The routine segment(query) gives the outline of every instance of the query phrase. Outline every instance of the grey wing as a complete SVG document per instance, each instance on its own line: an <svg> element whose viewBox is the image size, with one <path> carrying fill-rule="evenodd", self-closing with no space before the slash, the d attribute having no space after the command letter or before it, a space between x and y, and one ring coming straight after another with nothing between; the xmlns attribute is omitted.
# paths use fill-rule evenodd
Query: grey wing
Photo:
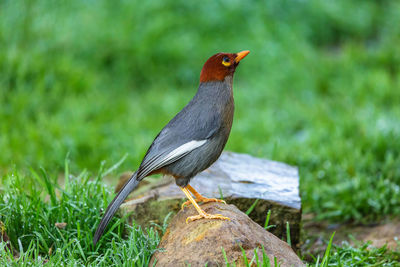
<svg viewBox="0 0 400 267"><path fill-rule="evenodd" d="M137 177L138 181L142 179L152 172L159 169L180 159L195 149L203 145L207 142L207 139L197 140L190 140L178 139L172 140L172 136L168 134L168 129L164 129L156 138L146 154L138 170Z"/></svg>

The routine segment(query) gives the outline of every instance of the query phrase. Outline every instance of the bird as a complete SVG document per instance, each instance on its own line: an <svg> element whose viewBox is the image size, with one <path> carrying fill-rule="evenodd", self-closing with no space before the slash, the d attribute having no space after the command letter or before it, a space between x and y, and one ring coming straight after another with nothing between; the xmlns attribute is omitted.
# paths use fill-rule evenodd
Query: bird
<svg viewBox="0 0 400 267"><path fill-rule="evenodd" d="M135 189L141 180L148 176L155 174L172 175L175 179L176 184L180 188L188 199L182 206L193 204L199 215L187 217L186 223L201 219L211 219L230 220L230 218L217 214L207 214L196 202L226 202L213 198L206 198L196 191L189 183L195 175L211 166L220 156L227 142L232 126L234 112L233 79L235 71L241 60L251 52L247 50L236 53L218 53L210 57L204 64L200 74L200 81L197 92L191 100L176 116L171 119L155 138L146 153L138 169L132 175L108 206L93 237L93 243L96 245L116 211L129 194Z"/></svg>

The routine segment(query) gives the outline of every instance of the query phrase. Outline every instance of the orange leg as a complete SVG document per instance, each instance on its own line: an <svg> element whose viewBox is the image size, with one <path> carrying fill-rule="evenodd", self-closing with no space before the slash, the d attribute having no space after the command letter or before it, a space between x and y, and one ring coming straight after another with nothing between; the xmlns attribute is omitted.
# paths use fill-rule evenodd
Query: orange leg
<svg viewBox="0 0 400 267"><path fill-rule="evenodd" d="M205 203L210 202L220 202L225 204L227 203L223 200L218 199L214 198L208 198L204 197L199 193L192 187L189 185L186 186L186 187L195 197L195 201L197 202L201 202ZM184 209L185 206L191 204L191 201L188 200L182 204L181 209Z"/></svg>
<svg viewBox="0 0 400 267"><path fill-rule="evenodd" d="M181 188L181 189L189 200L193 205L199 214L194 216L191 216L186 219L186 224L187 222L197 220L203 218L209 219L213 219L230 220L230 218L223 216L219 214L208 214L203 210L200 207L197 203L196 201L190 193L189 190L190 190L188 185L187 187Z"/></svg>

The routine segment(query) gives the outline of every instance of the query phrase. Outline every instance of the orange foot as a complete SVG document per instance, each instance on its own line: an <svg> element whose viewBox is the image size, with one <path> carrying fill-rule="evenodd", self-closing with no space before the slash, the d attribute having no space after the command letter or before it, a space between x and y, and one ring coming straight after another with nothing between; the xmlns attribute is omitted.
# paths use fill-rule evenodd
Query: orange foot
<svg viewBox="0 0 400 267"><path fill-rule="evenodd" d="M195 203L201 202L205 203L210 202L218 202L226 204L227 203L223 200L214 198L206 198L202 196L198 197L195 198L197 199L193 199L197 202ZM185 202L184 202L181 207L182 210L187 206L191 204L192 204L190 200L189 200Z"/></svg>
<svg viewBox="0 0 400 267"><path fill-rule="evenodd" d="M187 187L181 187L181 189L186 196L189 200L189 203L193 204L198 213L198 215L188 217L186 220L186 223L204 218L207 219L213 219L230 220L230 218L223 216L219 214L208 214L203 210L201 208L197 203L198 202L221 202L225 203L225 201L213 198L209 199L210 198L205 198L203 197L198 193L189 185L185 186ZM193 198L189 191L191 191L196 197L196 199ZM182 209L185 206L186 202L182 205Z"/></svg>
<svg viewBox="0 0 400 267"><path fill-rule="evenodd" d="M187 223L204 218L207 219L212 219L229 220L230 222L230 218L228 217L223 216L220 214L208 214L204 212L202 213L197 214L199 215L191 216L187 217L186 222Z"/></svg>

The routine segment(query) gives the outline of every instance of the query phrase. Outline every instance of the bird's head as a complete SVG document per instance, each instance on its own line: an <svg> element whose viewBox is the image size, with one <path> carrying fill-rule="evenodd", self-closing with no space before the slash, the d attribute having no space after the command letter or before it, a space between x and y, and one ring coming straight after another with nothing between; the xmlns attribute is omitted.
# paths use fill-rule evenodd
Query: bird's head
<svg viewBox="0 0 400 267"><path fill-rule="evenodd" d="M236 53L219 53L212 56L206 61L202 69L200 76L200 82L218 81L222 81L228 76L232 76L234 73L236 68L239 64L240 61L250 53L250 51L246 50Z"/></svg>

